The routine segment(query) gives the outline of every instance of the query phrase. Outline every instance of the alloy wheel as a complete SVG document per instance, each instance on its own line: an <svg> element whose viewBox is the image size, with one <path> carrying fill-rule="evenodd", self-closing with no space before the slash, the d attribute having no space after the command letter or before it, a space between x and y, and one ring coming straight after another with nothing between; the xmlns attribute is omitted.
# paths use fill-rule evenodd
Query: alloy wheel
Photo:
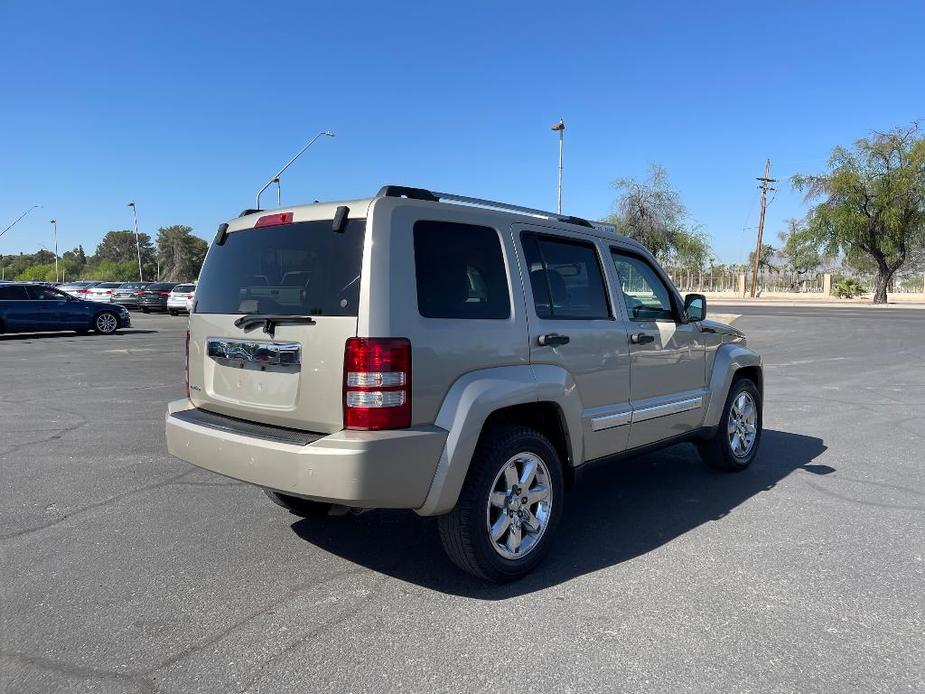
<svg viewBox="0 0 925 694"><path fill-rule="evenodd" d="M549 524L553 501L549 472L545 462L534 453L522 452L511 457L504 465L496 477L489 494L486 511L486 521L490 542L495 551L507 560L521 559L537 547Z"/></svg>

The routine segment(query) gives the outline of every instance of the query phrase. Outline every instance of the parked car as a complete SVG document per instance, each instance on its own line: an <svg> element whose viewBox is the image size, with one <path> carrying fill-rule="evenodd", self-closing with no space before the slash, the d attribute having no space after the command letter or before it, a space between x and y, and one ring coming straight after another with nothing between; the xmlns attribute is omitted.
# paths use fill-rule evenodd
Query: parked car
<svg viewBox="0 0 925 694"><path fill-rule="evenodd" d="M435 516L446 553L463 570L492 581L514 580L532 570L547 552L563 511L564 492L583 465L692 440L706 463L726 471L745 470L754 459L762 436L762 362L738 329L706 319L706 299L698 294L680 295L656 260L641 244L578 218L419 189L385 186L374 198L245 214L220 226L202 268L187 337L187 397L169 404L165 430L169 452L193 464L264 488L272 500L300 516L335 516L346 507L414 509L420 516Z"/></svg>
<svg viewBox="0 0 925 694"><path fill-rule="evenodd" d="M91 330L103 334L111 334L122 328L131 327L131 322L128 310L119 305L78 299L55 288L33 283L0 285L0 333L34 332L72 330L82 334Z"/></svg>
<svg viewBox="0 0 925 694"><path fill-rule="evenodd" d="M167 311L167 300L171 291L179 283L175 282L156 282L150 284L141 291L141 295L138 298L138 305L144 313L148 313L152 311Z"/></svg>
<svg viewBox="0 0 925 694"><path fill-rule="evenodd" d="M151 283L149 282L124 282L117 288L113 290L112 298L113 302L121 304L130 309L139 308L138 303L144 289Z"/></svg>
<svg viewBox="0 0 925 694"><path fill-rule="evenodd" d="M92 301L96 301L106 303L112 303L112 299L114 290L122 285L122 282L101 282L93 286L88 287L85 293L80 297Z"/></svg>
<svg viewBox="0 0 925 694"><path fill-rule="evenodd" d="M179 284L172 289L167 299L167 309L170 315L177 315L181 312L189 312L188 304L193 300L196 287L195 283Z"/></svg>
<svg viewBox="0 0 925 694"><path fill-rule="evenodd" d="M100 281L74 281L60 285L58 288L68 294L80 298L85 298L90 289L101 283Z"/></svg>

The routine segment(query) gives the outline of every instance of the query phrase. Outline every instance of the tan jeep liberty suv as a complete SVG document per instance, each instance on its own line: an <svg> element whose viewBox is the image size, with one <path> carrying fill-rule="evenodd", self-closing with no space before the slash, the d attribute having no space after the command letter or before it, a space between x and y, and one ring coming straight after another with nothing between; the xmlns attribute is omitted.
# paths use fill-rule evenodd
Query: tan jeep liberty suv
<svg viewBox="0 0 925 694"><path fill-rule="evenodd" d="M347 509L400 508L439 518L439 534L451 561L474 575L494 581L514 580L533 569L547 552L564 507L566 486L580 466L690 439L708 464L724 470L744 470L756 456L762 431L762 374L760 356L747 348L742 332L705 318L706 302L702 295L682 297L648 251L609 227L538 210L413 188L386 185L374 198L245 213L220 226L201 271L187 335L187 397L169 404L165 425L170 453L195 465L263 488L275 502L307 518L335 515Z"/></svg>

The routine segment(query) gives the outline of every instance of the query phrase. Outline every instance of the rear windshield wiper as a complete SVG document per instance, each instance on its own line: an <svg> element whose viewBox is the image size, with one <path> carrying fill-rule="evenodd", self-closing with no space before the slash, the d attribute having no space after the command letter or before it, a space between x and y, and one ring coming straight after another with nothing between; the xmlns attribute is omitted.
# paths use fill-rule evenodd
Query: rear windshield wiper
<svg viewBox="0 0 925 694"><path fill-rule="evenodd" d="M265 333L273 335L277 324L294 324L315 325L316 323L312 316L304 315L251 314L247 314L235 320L234 325L242 329L246 332L252 330L258 326L262 325Z"/></svg>

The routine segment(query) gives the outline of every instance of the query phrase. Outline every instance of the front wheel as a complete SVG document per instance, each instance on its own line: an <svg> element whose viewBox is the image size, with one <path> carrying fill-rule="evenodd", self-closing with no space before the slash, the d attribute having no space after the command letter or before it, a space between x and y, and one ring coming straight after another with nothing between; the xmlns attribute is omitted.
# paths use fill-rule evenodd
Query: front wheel
<svg viewBox="0 0 925 694"><path fill-rule="evenodd" d="M118 330L119 324L117 316L112 311L103 311L97 315L94 321L94 329L97 333L107 335L113 334Z"/></svg>
<svg viewBox="0 0 925 694"><path fill-rule="evenodd" d="M438 525L442 544L449 557L458 567L475 576L495 582L505 582L519 579L534 569L545 556L562 513L564 498L564 482L558 454L549 440L538 431L525 427L503 427L487 433L478 445L456 506L450 513L439 518Z"/></svg>
<svg viewBox="0 0 925 694"><path fill-rule="evenodd" d="M696 443L702 459L710 466L723 471L740 471L748 467L757 455L762 431L762 401L761 394L754 382L747 378L740 378L734 382L727 397L718 428L712 438Z"/></svg>

